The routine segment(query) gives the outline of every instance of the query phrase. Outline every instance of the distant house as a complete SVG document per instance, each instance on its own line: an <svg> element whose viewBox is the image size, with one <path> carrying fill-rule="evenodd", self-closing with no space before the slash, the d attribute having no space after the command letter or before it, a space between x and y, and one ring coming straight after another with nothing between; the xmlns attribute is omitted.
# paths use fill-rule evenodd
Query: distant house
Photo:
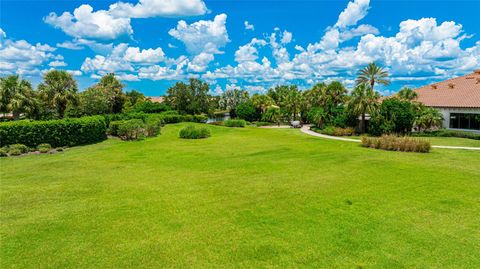
<svg viewBox="0 0 480 269"><path fill-rule="evenodd" d="M414 90L418 96L417 100L427 106L438 109L443 115L444 119L443 124L443 128L452 129L476 131L480 131L480 68L473 73L425 86Z"/></svg>
<svg viewBox="0 0 480 269"><path fill-rule="evenodd" d="M147 100L148 98L151 102L158 103L163 103L164 101L164 97L162 96L159 96L155 97L147 97Z"/></svg>

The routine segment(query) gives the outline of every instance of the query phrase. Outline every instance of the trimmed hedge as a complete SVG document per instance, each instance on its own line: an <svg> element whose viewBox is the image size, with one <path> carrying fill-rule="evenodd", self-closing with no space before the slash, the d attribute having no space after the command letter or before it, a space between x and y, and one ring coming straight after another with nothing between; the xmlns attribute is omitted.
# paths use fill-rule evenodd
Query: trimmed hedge
<svg viewBox="0 0 480 269"><path fill-rule="evenodd" d="M246 123L246 121L244 120L238 120L230 119L223 122L226 127L241 127L241 128L245 127Z"/></svg>
<svg viewBox="0 0 480 269"><path fill-rule="evenodd" d="M425 153L429 152L431 148L430 142L426 140L418 139L410 137L400 137L388 135L385 135L381 137L362 137L362 146L372 148L393 151L416 152Z"/></svg>
<svg viewBox="0 0 480 269"><path fill-rule="evenodd" d="M412 136L423 137L450 137L465 138L469 139L480 140L480 133L470 132L465 131L453 130L442 129L440 130L428 132L414 133L413 132Z"/></svg>
<svg viewBox="0 0 480 269"><path fill-rule="evenodd" d="M0 123L0 146L15 144L23 144L31 147L35 147L40 144L47 143L53 147L72 146L93 143L101 141L106 138L106 123L104 117L100 116L91 116L93 117L71 118L59 120L43 121L19 121Z"/></svg>
<svg viewBox="0 0 480 269"><path fill-rule="evenodd" d="M355 130L353 128L349 127L344 128L331 126L328 126L322 129L313 127L312 130L319 133L332 136L351 136L355 134Z"/></svg>

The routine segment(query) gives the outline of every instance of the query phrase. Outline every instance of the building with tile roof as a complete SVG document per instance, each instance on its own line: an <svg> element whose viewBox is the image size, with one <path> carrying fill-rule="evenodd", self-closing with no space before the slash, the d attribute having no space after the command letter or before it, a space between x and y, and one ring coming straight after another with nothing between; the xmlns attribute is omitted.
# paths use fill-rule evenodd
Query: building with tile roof
<svg viewBox="0 0 480 269"><path fill-rule="evenodd" d="M427 106L437 108L444 116L443 128L476 131L480 131L480 68L472 73L463 76L457 77L440 82L421 87L415 90L418 96L416 101L420 102Z"/></svg>

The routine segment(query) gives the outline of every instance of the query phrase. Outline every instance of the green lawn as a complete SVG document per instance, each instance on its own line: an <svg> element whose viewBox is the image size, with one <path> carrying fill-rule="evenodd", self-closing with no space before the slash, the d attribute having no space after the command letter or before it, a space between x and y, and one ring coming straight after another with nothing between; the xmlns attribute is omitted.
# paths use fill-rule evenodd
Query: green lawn
<svg viewBox="0 0 480 269"><path fill-rule="evenodd" d="M233 128L210 126L212 137L204 140L183 140L176 138L181 125L168 125L161 136L138 142L124 142L112 139L98 144L72 148L63 153L0 159L1 197L0 204L1 268L157 268L161 267L230 268L274 267L284 268L480 268L480 152L457 150L434 149L429 154L393 152L362 148L356 143L329 140L308 136L295 129Z"/></svg>

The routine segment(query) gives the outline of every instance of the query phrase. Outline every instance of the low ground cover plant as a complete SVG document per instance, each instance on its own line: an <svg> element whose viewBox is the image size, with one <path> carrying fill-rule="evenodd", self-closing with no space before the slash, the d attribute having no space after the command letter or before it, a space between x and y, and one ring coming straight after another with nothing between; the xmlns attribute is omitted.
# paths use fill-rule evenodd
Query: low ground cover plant
<svg viewBox="0 0 480 269"><path fill-rule="evenodd" d="M363 136L361 140L362 146L371 148L387 150L394 151L415 152L426 153L430 151L431 147L430 142L426 140L403 136L405 137L399 137L391 135L386 135L379 137L369 137Z"/></svg>
<svg viewBox="0 0 480 269"><path fill-rule="evenodd" d="M202 127L192 125L188 125L180 130L179 135L180 138L187 139L197 139L206 138L211 136L210 130L206 127L204 126L200 126Z"/></svg>
<svg viewBox="0 0 480 269"><path fill-rule="evenodd" d="M266 122L258 121L260 122L255 122L255 124L257 127L266 126L271 126L276 124L270 122Z"/></svg>
<svg viewBox="0 0 480 269"><path fill-rule="evenodd" d="M229 119L224 122L224 125L227 127L238 127L242 128L245 127L246 123L246 121L244 120L233 119Z"/></svg>

